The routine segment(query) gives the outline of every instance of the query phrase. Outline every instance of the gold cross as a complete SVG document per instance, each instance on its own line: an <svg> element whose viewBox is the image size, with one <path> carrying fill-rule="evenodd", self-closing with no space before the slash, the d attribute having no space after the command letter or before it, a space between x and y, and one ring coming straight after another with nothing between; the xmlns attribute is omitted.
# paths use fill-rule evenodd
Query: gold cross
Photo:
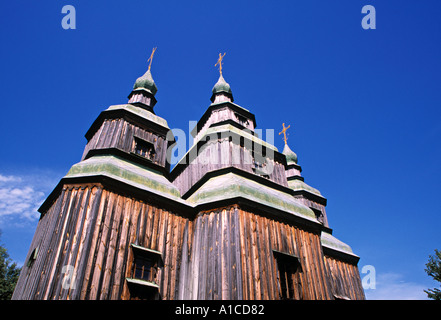
<svg viewBox="0 0 441 320"><path fill-rule="evenodd" d="M220 52L219 54L219 57L216 64L215 65L215 66L219 65L219 70L221 76L222 74L222 61L226 53L223 54L223 56Z"/></svg>
<svg viewBox="0 0 441 320"><path fill-rule="evenodd" d="M283 122L282 126L283 124L283 129L279 134L280 136L283 132L284 138L285 139L283 139L285 143L286 145L287 143L287 137L286 132L288 128L290 128L290 125L288 125L288 127L285 127L285 125Z"/></svg>
<svg viewBox="0 0 441 320"><path fill-rule="evenodd" d="M157 47L153 48L150 58L148 59L149 65L148 70L152 69L151 68L151 65L155 51L156 51Z"/></svg>

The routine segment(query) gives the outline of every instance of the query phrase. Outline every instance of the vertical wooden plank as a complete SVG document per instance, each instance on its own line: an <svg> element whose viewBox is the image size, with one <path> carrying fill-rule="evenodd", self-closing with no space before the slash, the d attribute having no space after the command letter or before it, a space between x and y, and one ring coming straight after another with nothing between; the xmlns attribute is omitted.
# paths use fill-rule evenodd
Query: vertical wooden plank
<svg viewBox="0 0 441 320"><path fill-rule="evenodd" d="M109 240L110 234L109 232L115 211L116 202L118 199L118 194L110 193L106 212L104 212L103 217L104 220L100 227L101 227L100 234L98 235L96 249L96 257L94 265L93 270L90 287L90 291L88 297L91 301L99 298L99 292L101 285L104 264L108 246L107 245Z"/></svg>
<svg viewBox="0 0 441 320"><path fill-rule="evenodd" d="M190 252L189 243L189 231L190 225L189 227L190 221L184 221L185 224L183 228L182 243L182 250L181 259L182 263L179 270L179 274L177 277L176 291L175 295L178 300L183 300L187 298L186 294L188 290L186 290L189 277L188 272L187 274L189 263L190 263L189 258L189 250Z"/></svg>
<svg viewBox="0 0 441 320"><path fill-rule="evenodd" d="M71 209L76 201L77 190L73 188L70 199L66 202L68 203L68 207L60 213L61 217L60 217L62 225L60 232L58 232L59 237L56 241L57 244L55 252L55 256L52 265L49 278L50 284L46 287L46 291L44 297L45 300L52 298L52 293L54 288L57 284L56 279L54 276L56 274L56 270L59 269L59 263L57 263L62 255L62 248L65 243L66 234L65 232L69 219L72 210Z"/></svg>
<svg viewBox="0 0 441 320"><path fill-rule="evenodd" d="M82 237L85 236L83 230L87 217L89 203L93 198L91 200L91 193L92 191L90 186L88 186L84 189L82 197L82 201L78 203L79 205L78 211L76 213L76 223L73 229L71 230L73 237L66 264L73 267L73 279L70 281L73 281L72 290L71 288L63 290L62 294L61 299L70 299L70 293L74 290L77 285L76 283L79 272L80 265L77 264L78 253L82 242Z"/></svg>
<svg viewBox="0 0 441 320"><path fill-rule="evenodd" d="M197 299L199 295L198 288L199 290L199 280L200 282L199 273L200 259L201 241L202 220L200 214L196 219L195 229L194 234L194 240L192 259L193 263L192 264L193 273L192 274L192 297L189 299Z"/></svg>
<svg viewBox="0 0 441 320"><path fill-rule="evenodd" d="M91 283L91 279L93 272L92 266L94 265L95 261L95 254L98 243L99 232L101 228L103 222L103 218L107 210L108 201L109 197L109 193L105 190L103 190L100 198L98 213L96 214L95 223L91 225L91 230L93 234L89 241L89 252L87 258L87 266L84 274L85 274L82 285L82 288L80 296L81 301L88 298L88 292L90 289Z"/></svg>
<svg viewBox="0 0 441 320"><path fill-rule="evenodd" d="M92 186L91 191L90 199L88 202L85 215L84 230L81 235L81 238L77 256L78 263L79 269L76 278L75 282L77 287L73 292L71 297L75 300L80 299L81 295L81 288L83 285L84 278L87 271L87 266L86 262L89 256L90 249L93 230L95 226L98 208L101 201L102 192L102 188L97 186Z"/></svg>
<svg viewBox="0 0 441 320"><path fill-rule="evenodd" d="M111 288L109 288L109 295L110 299L114 300L119 299L121 294L122 288L121 284L125 281L123 277L124 273L125 267L127 263L124 259L126 251L131 250L130 245L128 241L129 237L130 215L134 215L134 220L139 213L140 207L140 202L130 199L126 199L127 203L125 207L131 209L126 209L122 211L121 219L122 223L120 230L120 240L116 249L115 257L116 257L114 264L115 265L113 279L113 284Z"/></svg>
<svg viewBox="0 0 441 320"><path fill-rule="evenodd" d="M249 212L244 211L244 215L246 230L246 240L247 270L246 270L248 277L249 289L250 299L254 300L258 298L256 294L256 287L257 285L254 273L254 267L253 262L254 254L253 256L252 233L253 233L252 229L252 225Z"/></svg>
<svg viewBox="0 0 441 320"><path fill-rule="evenodd" d="M268 236L268 231L267 218L260 217L259 222L259 228L261 236L261 256L263 268L263 273L265 280L264 279L265 287L265 294L264 299L273 299L273 289L274 281L272 275L272 268L271 264L273 255L269 246L270 242Z"/></svg>
<svg viewBox="0 0 441 320"><path fill-rule="evenodd" d="M160 225L161 219L160 214L160 210L154 207L152 207L152 213L153 221L151 233L150 243L145 247L150 248L159 251L157 245L158 236L158 232L160 229Z"/></svg>
<svg viewBox="0 0 441 320"><path fill-rule="evenodd" d="M199 262L198 291L198 299L202 300L206 299L206 293L207 271L207 252L208 246L207 242L208 234L208 223L207 214L202 213L199 218L201 221L200 244L199 258Z"/></svg>
<svg viewBox="0 0 441 320"><path fill-rule="evenodd" d="M222 286L222 300L230 300L230 293L229 272L229 248L228 244L229 240L228 227L228 220L226 208L221 211L221 264Z"/></svg>
<svg viewBox="0 0 441 320"><path fill-rule="evenodd" d="M139 244L142 246L146 245L138 240L136 236L142 236L136 233L138 228L137 223L141 218L139 218L143 212L146 212L148 206L144 202L140 201L140 205L139 212L137 209L138 214L130 215L129 229L127 238L126 247L124 254L125 268L125 278L132 278L132 272L134 256L133 251L130 246L132 243ZM130 294L128 286L126 281L123 282L123 287L119 289L121 293L121 299L126 300L130 299Z"/></svg>
<svg viewBox="0 0 441 320"><path fill-rule="evenodd" d="M58 245L61 240L60 239L63 235L61 231L65 222L65 217L69 206L72 200L72 194L74 193L74 189L72 186L68 186L65 198L63 201L63 204L60 211L54 212L51 219L57 220L56 221L50 241L48 252L48 257L45 259L46 263L44 271L47 275L45 278L42 286L43 290L38 292L39 295L41 291L41 299L48 299L49 295L49 291L52 290L52 286L54 285L53 276L55 272L55 262L58 257L59 252Z"/></svg>
<svg viewBox="0 0 441 320"><path fill-rule="evenodd" d="M273 263L275 259L273 254L271 245L272 241L271 236L270 224L267 218L262 218L262 227L264 231L263 233L264 239L265 250L264 250L266 258L266 262L268 287L268 299L272 300L276 300L276 282L277 280L275 276L276 270L274 263Z"/></svg>
<svg viewBox="0 0 441 320"><path fill-rule="evenodd" d="M327 271L325 263L325 259L322 248L321 244L320 237L317 237L316 242L316 246L319 257L318 259L319 261L322 280L323 289L324 293L324 298L328 300L333 299L330 286L330 282L327 273Z"/></svg>
<svg viewBox="0 0 441 320"><path fill-rule="evenodd" d="M212 300L214 296L214 278L216 277L216 273L214 271L214 260L215 256L214 254L215 250L215 246L214 242L216 241L213 224L214 217L215 213L212 210L208 216L208 225L207 254L207 280L206 284L207 288L206 299Z"/></svg>
<svg viewBox="0 0 441 320"><path fill-rule="evenodd" d="M70 197L70 191L64 186L58 199L51 207L46 214L42 217L38 223L37 229L32 241L31 246L25 261L28 261L33 250L39 246L40 256L46 255L44 259L42 258L36 260L29 270L26 264L22 267L19 281L21 288L16 288L17 293L21 293L19 296L20 299L42 299L48 280L48 272L53 255L53 246L51 246L56 235L58 226L61 222L61 219L56 219L65 204L66 199ZM23 282L21 277L25 277ZM16 294L14 291L14 297Z"/></svg>
<svg viewBox="0 0 441 320"><path fill-rule="evenodd" d="M109 227L109 239L106 244L107 250L106 254L103 260L104 261L103 266L102 274L102 278L99 300L106 300L110 298L111 290L111 285L112 273L114 268L115 254L118 243L120 233L121 215L123 214L126 198L119 195L116 205L115 213Z"/></svg>
<svg viewBox="0 0 441 320"><path fill-rule="evenodd" d="M170 283L169 279L171 270L171 266L174 261L172 256L169 251L170 245L170 240L172 237L172 232L173 228L172 227L174 223L174 215L169 214L162 210L161 215L163 216L164 226L163 228L166 230L160 238L161 239L165 239L162 245L157 246L162 249L163 257L164 261L164 265L161 278L159 283L160 285L160 290L162 295L164 299L169 299L169 289ZM165 222L165 217L167 216L168 223Z"/></svg>
<svg viewBox="0 0 441 320"><path fill-rule="evenodd" d="M157 277L157 282L160 287L159 290L162 297L166 296L167 289L166 284L164 278L166 278L168 273L169 267L169 257L165 243L164 239L162 238L167 237L167 226L165 222L166 214L163 209L157 208L156 213L159 220L158 223L158 229L152 231L156 235L155 242L152 248L157 251L161 252L163 261L164 263L163 267L158 270Z"/></svg>
<svg viewBox="0 0 441 320"><path fill-rule="evenodd" d="M254 288L255 294L254 298L258 300L262 299L261 294L261 280L259 272L259 267L258 256L259 254L257 246L257 233L254 216L253 214L248 214L250 220L251 244L250 252L251 254L251 267L255 285Z"/></svg>
<svg viewBox="0 0 441 320"><path fill-rule="evenodd" d="M183 233L185 221L182 217L177 216L176 221L172 246L172 254L173 260L178 262L173 267L170 282L171 282L170 293L170 300L176 300L177 296L177 288L179 284L178 282L179 278L179 272L182 265L182 245L184 240L183 237Z"/></svg>
<svg viewBox="0 0 441 320"><path fill-rule="evenodd" d="M241 245L242 241L240 236L242 232L242 228L240 222L240 211L237 205L234 208L234 215L235 243L236 244L235 251L236 259L235 257L236 269L237 292L237 300L244 300L243 286L244 280L242 276L242 261L243 259L241 253Z"/></svg>
<svg viewBox="0 0 441 320"><path fill-rule="evenodd" d="M268 299L268 292L266 272L266 265L264 257L262 253L264 250L263 248L264 244L263 244L261 224L260 225L261 217L254 214L255 224L256 246L257 254L257 258L256 260L258 268L258 273L260 281L260 288L261 292L260 295L260 299Z"/></svg>
<svg viewBox="0 0 441 320"><path fill-rule="evenodd" d="M76 196L71 205L69 215L66 216L66 225L65 232L63 232L61 236L63 245L62 244L62 249L56 263L55 275L55 279L52 280L53 285L50 292L49 296L53 299L62 299L62 282L64 278L63 268L67 265L67 261L69 253L72 243L75 230L73 230L77 220L78 212L80 209L80 204L83 198L84 192L84 188L76 187L77 192Z"/></svg>
<svg viewBox="0 0 441 320"><path fill-rule="evenodd" d="M235 207L230 207L228 211L229 215L230 233L230 299L238 300L237 290L238 292L237 274L236 247L237 246L236 239L236 234L235 215Z"/></svg>
<svg viewBox="0 0 441 320"><path fill-rule="evenodd" d="M213 252L213 256L212 258L214 266L214 270L212 278L213 296L213 300L218 300L222 298L221 275L220 277L221 271L221 257L220 259L221 252L221 248L222 244L220 240L221 236L220 217L219 211L215 211L213 214L213 246L214 247Z"/></svg>

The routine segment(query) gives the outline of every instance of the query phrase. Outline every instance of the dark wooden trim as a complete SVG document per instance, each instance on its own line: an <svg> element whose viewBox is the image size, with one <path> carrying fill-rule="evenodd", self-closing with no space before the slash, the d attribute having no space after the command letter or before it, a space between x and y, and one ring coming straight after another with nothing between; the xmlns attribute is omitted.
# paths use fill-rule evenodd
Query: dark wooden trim
<svg viewBox="0 0 441 320"><path fill-rule="evenodd" d="M216 170L207 172L204 176L189 189L185 194L181 196L183 199L187 199L204 184L211 178L230 173L233 173L248 179L272 188L286 193L291 194L293 190L288 187L286 187L263 177L235 167L227 167Z"/></svg>
<svg viewBox="0 0 441 320"><path fill-rule="evenodd" d="M313 193L306 190L292 190L291 188L291 194L294 196L299 196L299 195L307 199L318 203L324 206L328 205L327 204L327 199L321 196L319 196Z"/></svg>
<svg viewBox="0 0 441 320"><path fill-rule="evenodd" d="M100 149L93 149L89 150L87 154L85 155L84 160L92 157L96 155L114 155L128 161L147 167L151 168L161 173L168 179L170 173L168 169L159 165L146 158L136 154L137 153L131 152L129 153L119 148L102 148ZM151 144L151 142L144 140L145 141Z"/></svg>
<svg viewBox="0 0 441 320"><path fill-rule="evenodd" d="M291 177L287 177L287 181L295 180L299 180L304 181L304 177L300 176L289 176Z"/></svg>
<svg viewBox="0 0 441 320"><path fill-rule="evenodd" d="M245 130L254 136L257 134L252 130L249 129L235 121L231 119L227 119L219 122L214 123L209 126L209 128L211 128L228 124L233 126L241 130Z"/></svg>

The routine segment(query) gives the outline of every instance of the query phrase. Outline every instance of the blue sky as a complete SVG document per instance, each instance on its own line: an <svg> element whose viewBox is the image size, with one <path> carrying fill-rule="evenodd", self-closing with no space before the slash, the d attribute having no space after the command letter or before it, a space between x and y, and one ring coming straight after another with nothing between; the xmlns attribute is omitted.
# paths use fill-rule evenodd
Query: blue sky
<svg viewBox="0 0 441 320"><path fill-rule="evenodd" d="M360 0L286 1L144 1L17 0L0 2L0 96L2 115L0 119L1 154L0 161L0 217L1 241L8 249L12 260L23 263L38 220L36 209L71 166L80 160L86 142L84 135L99 113L110 105L125 103L135 80L145 72L151 49L158 46L151 71L158 87L156 113L167 120L170 127L188 131L188 121L200 119L210 102L211 90L219 75L214 66L219 52L227 52L224 61L224 77L231 85L235 101L255 114L258 128L280 131L282 122L291 125L288 144L298 155L305 182L318 189L328 199L327 214L334 235L351 246L360 259L359 266L373 265L376 272L376 290L366 290L367 297L373 299L426 299L423 289L438 286L424 272L425 263L436 247L440 249L441 208L437 203L441 190L441 110L441 1ZM373 5L376 10L376 30L364 30L361 26L363 5ZM64 30L61 25L63 5L73 5L76 10L76 30ZM283 150L283 140L276 135L275 146Z"/></svg>

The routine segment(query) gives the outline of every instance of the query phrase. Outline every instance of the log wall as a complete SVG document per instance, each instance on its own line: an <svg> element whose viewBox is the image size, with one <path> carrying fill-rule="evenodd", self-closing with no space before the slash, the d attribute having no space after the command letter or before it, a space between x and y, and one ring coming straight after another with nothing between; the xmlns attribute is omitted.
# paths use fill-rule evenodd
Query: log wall
<svg viewBox="0 0 441 320"><path fill-rule="evenodd" d="M314 209L321 212L323 216L322 221L323 224L327 227L329 227L328 219L327 216L326 209L324 205L315 201L309 199L302 195L298 196L299 195L293 197L299 201L299 202L312 209Z"/></svg>
<svg viewBox="0 0 441 320"><path fill-rule="evenodd" d="M251 173L255 173L252 151L235 143L228 138L224 138L213 141L208 141L203 147L198 150L198 157L190 162L176 178L173 182L178 188L182 196L207 173L213 171L229 167L235 167ZM268 179L284 186L288 186L285 173L284 165L270 158L266 158L268 173Z"/></svg>
<svg viewBox="0 0 441 320"><path fill-rule="evenodd" d="M275 250L297 256L300 262L302 271L295 275L295 299L333 299L331 288L327 277L319 235L317 232L306 231L296 227L242 210L237 205L201 213L196 219L194 225L194 236L191 248L184 248L183 258L190 253L188 260L188 270L181 269L181 279L187 279L187 283L181 283L182 288L178 297L184 299L267 299L276 300L281 298L281 291L277 263L272 250Z"/></svg>
<svg viewBox="0 0 441 320"><path fill-rule="evenodd" d="M295 299L333 299L337 297L347 297L353 299L365 299L357 266L329 257L324 257L320 239L320 231L305 229L244 210L236 205L201 212L192 220L149 203L107 190L101 184L83 184L79 185L65 185L53 205L40 219L27 259L31 256L34 249L38 248L37 258L29 267L25 262L14 294L13 299L134 299L125 279L131 278L134 255L131 244L161 252L163 262L155 281L159 287L159 294L162 299L262 299L278 300L282 297L277 261L272 250L298 257L302 269L294 275ZM66 266L70 266L72 278L66 278Z"/></svg>
<svg viewBox="0 0 441 320"><path fill-rule="evenodd" d="M325 256L325 264L327 271L329 275L329 280L331 284L332 290L334 297L339 298L348 298L352 300L358 300L365 299L364 288L363 290L358 268L356 265L329 256Z"/></svg>
<svg viewBox="0 0 441 320"><path fill-rule="evenodd" d="M175 297L177 275L180 267L180 259L184 228L188 225L188 220L168 211L125 196L108 191L99 185L66 185L55 203L39 222L26 261L30 258L32 250L38 247L37 258L30 267L24 265L14 293L14 299L130 299L130 293L124 278L131 277L131 265L133 260L132 243L161 252L164 265L160 270L157 277L160 295L165 299L171 299ZM73 281L67 281L66 265L73 269L70 274L74 277Z"/></svg>
<svg viewBox="0 0 441 320"><path fill-rule="evenodd" d="M135 141L134 137L137 137L149 142L154 146L155 152L152 162L161 166L169 168L169 165L166 160L168 142L165 136L158 135L158 133L154 133L129 122L123 118L116 119L105 119L99 128L88 142L83 153L82 159L83 161L91 149L101 149L116 148L129 153L134 152L134 145Z"/></svg>

